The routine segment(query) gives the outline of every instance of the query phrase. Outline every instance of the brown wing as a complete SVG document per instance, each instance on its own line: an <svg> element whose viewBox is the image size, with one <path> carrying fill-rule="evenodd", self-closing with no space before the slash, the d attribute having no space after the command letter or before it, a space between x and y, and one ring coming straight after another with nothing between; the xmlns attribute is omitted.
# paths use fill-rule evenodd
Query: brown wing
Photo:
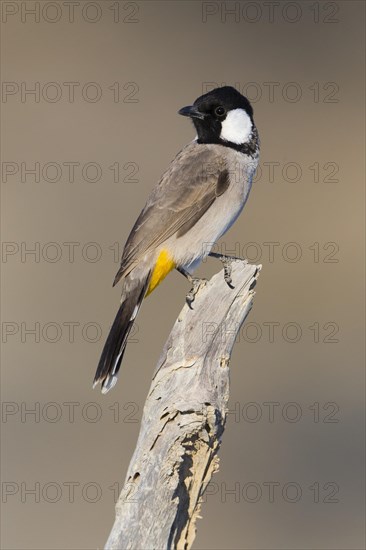
<svg viewBox="0 0 366 550"><path fill-rule="evenodd" d="M212 204L216 198L225 192L229 185L229 175L223 157L211 148L195 144L190 144L179 153L152 192L145 206L135 224L127 240L122 256L120 268L115 278L113 285L132 270L147 251L157 247L170 237L176 233L178 237L186 233L202 216Z"/></svg>

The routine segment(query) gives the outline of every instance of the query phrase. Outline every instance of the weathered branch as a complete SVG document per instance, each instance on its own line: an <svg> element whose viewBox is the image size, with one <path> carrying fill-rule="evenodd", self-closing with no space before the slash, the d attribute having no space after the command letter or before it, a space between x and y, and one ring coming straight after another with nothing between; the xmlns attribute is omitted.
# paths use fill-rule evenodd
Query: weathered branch
<svg viewBox="0 0 366 550"><path fill-rule="evenodd" d="M253 291L260 267L250 265L241 259L232 263L232 278L235 289L230 289L225 282L222 271L213 277L198 293L191 309L185 304L165 345L157 366L145 405L138 442L130 463L125 483L116 506L116 518L105 549L187 549L191 547L196 531L195 523L199 516L202 495L212 475L218 468L218 451L224 429L229 395L229 361L232 348L241 325L252 307Z"/></svg>

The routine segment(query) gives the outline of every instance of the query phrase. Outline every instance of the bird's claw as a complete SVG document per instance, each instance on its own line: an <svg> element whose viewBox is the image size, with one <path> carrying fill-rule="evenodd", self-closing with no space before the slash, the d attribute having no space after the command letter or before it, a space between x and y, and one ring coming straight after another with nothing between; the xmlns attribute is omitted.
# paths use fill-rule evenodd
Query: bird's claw
<svg viewBox="0 0 366 550"><path fill-rule="evenodd" d="M232 270L232 265L233 259L228 257L223 257L221 258L220 258L223 264L224 268L224 279L228 286L232 289L235 287L232 284L232 280L231 276Z"/></svg>
<svg viewBox="0 0 366 550"><path fill-rule="evenodd" d="M190 309L194 309L192 307L192 303L194 302L196 294L198 293L199 289L207 283L207 280L205 279L196 278L192 278L191 283L192 283L192 287L188 294L186 296L186 300L188 305Z"/></svg>
<svg viewBox="0 0 366 550"><path fill-rule="evenodd" d="M231 256L226 256L226 255L213 252L209 252L209 256L219 259L222 263L224 268L224 279L225 281L231 289L232 289L236 288L232 284L232 280L231 276L232 270L232 262L239 259L239 258Z"/></svg>

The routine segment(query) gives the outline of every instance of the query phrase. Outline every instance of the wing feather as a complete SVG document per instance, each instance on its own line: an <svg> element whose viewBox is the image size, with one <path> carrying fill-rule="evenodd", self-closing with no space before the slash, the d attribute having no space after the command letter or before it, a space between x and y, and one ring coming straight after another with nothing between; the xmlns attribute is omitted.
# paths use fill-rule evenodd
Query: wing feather
<svg viewBox="0 0 366 550"><path fill-rule="evenodd" d="M229 185L229 176L224 159L215 149L208 148L194 143L187 146L178 154L151 193L128 238L122 256L121 265L114 281L114 285L134 268L142 257L150 250L156 248L173 235L182 236L199 220L210 207L217 197L224 193Z"/></svg>

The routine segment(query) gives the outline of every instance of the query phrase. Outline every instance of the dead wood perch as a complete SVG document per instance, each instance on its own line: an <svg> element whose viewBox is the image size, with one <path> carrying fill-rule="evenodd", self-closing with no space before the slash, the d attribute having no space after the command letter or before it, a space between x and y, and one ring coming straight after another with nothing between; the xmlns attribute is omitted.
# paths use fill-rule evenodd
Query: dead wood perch
<svg viewBox="0 0 366 550"><path fill-rule="evenodd" d="M105 547L109 550L134 549L138 550L189 549L195 537L196 529L195 525L200 511L202 495L214 472L218 470L218 451L224 429L229 395L229 361L234 342L242 324L251 309L254 295L253 289L261 267L250 265L242 259L232 263L232 278L235 289L230 289L224 280L223 271L215 275L198 293L193 304L193 311L185 304L176 322L160 356L146 401L137 445L130 463L125 483L116 506L116 519Z"/></svg>

